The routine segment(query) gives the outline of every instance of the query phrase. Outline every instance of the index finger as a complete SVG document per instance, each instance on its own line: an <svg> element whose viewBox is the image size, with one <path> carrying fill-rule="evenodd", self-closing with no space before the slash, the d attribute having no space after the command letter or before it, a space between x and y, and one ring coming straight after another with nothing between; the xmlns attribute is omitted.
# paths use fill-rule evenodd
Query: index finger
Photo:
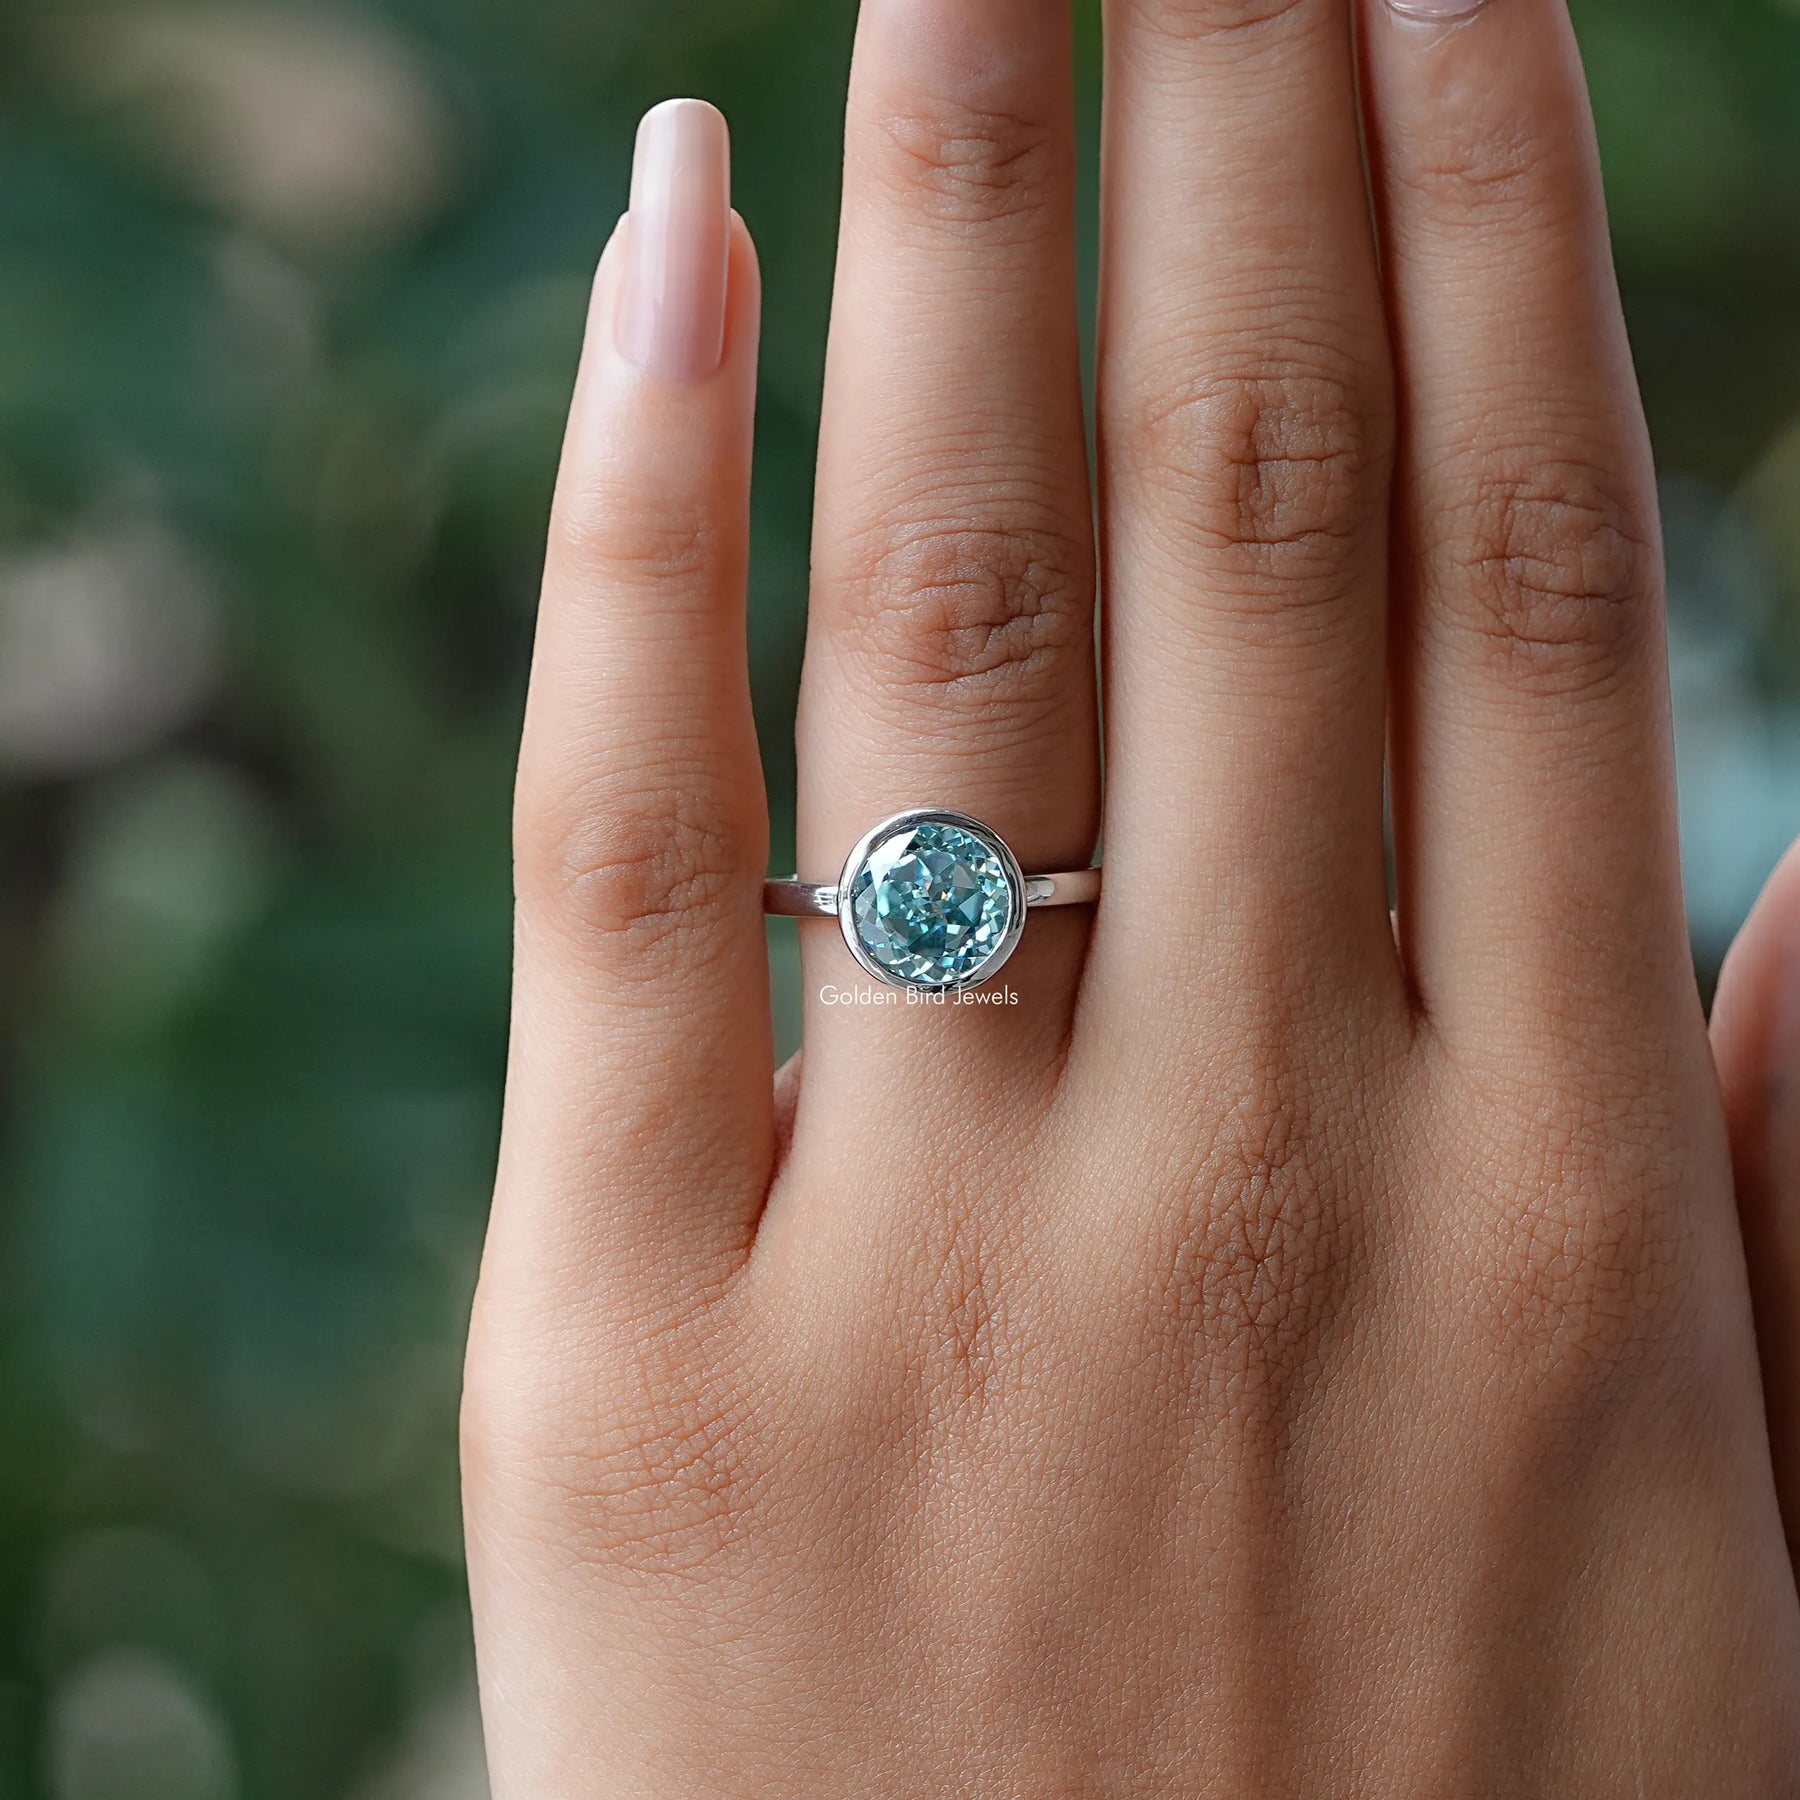
<svg viewBox="0 0 1800 1800"><path fill-rule="evenodd" d="M514 1026L501 1175L483 1274L484 1310L522 1305L534 1319L564 1303L640 1312L646 1288L677 1300L740 1260L764 1198L772 1151L772 1053L762 901L767 852L766 808L749 697L744 609L759 283L749 237L730 214L725 123L709 106L680 101L651 114L642 133L632 211L602 263L560 476L540 616L516 807L517 934Z"/></svg>

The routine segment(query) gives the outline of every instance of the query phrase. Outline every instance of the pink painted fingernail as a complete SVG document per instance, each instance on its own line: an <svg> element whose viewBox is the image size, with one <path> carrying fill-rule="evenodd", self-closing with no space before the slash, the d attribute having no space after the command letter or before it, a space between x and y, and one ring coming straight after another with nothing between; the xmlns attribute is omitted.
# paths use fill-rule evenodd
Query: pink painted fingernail
<svg viewBox="0 0 1800 1800"><path fill-rule="evenodd" d="M1389 0L1391 9L1404 18L1429 23L1450 23L1470 17L1486 4L1488 0Z"/></svg>
<svg viewBox="0 0 1800 1800"><path fill-rule="evenodd" d="M701 381L718 370L724 353L731 234L729 134L725 119L714 107L697 100L673 100L654 109L644 118L638 135L627 229L626 266L616 323L617 347L630 362L657 379L676 382Z"/></svg>

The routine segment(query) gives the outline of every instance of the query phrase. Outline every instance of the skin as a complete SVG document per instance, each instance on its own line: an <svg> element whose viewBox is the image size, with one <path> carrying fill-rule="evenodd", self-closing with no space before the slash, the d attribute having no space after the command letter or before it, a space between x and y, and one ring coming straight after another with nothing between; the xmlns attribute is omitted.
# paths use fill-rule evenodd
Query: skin
<svg viewBox="0 0 1800 1800"><path fill-rule="evenodd" d="M1655 488L1612 272L1585 92L1563 0L1496 0L1456 21L1422 21L1345 0L1110 0L1097 495L1090 496L1077 349L1068 19L1060 0L864 0L849 113L844 233L821 450L811 636L799 726L802 870L827 880L873 820L927 802L987 819L1034 870L1081 867L1105 828L1103 905L1033 918L1002 1009L828 1007L819 990L863 985L830 925L806 928L806 1068L773 1072L761 903L768 828L748 696L743 613L758 284L747 232L732 225L722 351L647 326L648 199L604 257L555 511L519 790L517 1005L502 1165L468 1361L465 1488L484 1703L496 1800L642 1796L1765 1796L1800 1791L1800 1608L1775 1474L1800 1495L1795 1446L1763 1406L1796 1393L1800 1236L1782 1184L1797 1152L1774 989L1800 992L1800 875L1784 876L1729 972L1717 1022L1730 1128L1693 975L1679 890ZM1383 848L1384 772L1392 803L1398 931ZM1096 586L1107 593L1100 686L1091 646Z"/></svg>
<svg viewBox="0 0 1800 1800"><path fill-rule="evenodd" d="M1774 875L1722 972L1712 1030L1731 1132L1766 1394L1772 1448L1791 1556L1800 1568L1800 849L1798 844Z"/></svg>

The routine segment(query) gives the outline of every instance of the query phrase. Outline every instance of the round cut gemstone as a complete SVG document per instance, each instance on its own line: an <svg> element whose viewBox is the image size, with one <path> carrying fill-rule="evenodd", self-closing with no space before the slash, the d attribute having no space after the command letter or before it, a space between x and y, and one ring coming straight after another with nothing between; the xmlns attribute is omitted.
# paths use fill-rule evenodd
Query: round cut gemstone
<svg viewBox="0 0 1800 1800"><path fill-rule="evenodd" d="M971 985L1008 949L1016 897L999 848L959 825L947 822L925 822L903 827L874 845L852 881L851 910L856 935L872 963L892 980L917 987L944 988Z"/></svg>

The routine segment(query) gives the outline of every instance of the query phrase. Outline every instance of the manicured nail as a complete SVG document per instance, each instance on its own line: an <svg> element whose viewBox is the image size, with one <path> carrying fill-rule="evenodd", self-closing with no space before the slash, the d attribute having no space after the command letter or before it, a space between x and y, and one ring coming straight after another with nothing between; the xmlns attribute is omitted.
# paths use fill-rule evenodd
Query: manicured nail
<svg viewBox="0 0 1800 1800"><path fill-rule="evenodd" d="M729 133L724 117L712 106L698 100L673 100L654 109L644 118L638 134L626 244L627 263L616 322L617 346L628 360L655 378L677 382L701 381L718 370L724 351L731 232Z"/></svg>
<svg viewBox="0 0 1800 1800"><path fill-rule="evenodd" d="M1389 0L1391 9L1404 18L1429 23L1451 23L1470 17L1486 4L1486 0Z"/></svg>

